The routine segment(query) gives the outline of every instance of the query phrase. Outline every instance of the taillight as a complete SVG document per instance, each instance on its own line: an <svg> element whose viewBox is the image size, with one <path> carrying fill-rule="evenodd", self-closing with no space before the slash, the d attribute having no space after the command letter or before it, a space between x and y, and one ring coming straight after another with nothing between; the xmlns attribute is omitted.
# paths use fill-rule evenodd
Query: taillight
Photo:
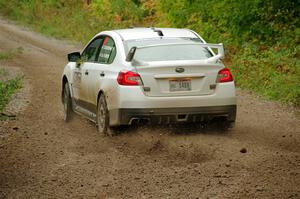
<svg viewBox="0 0 300 199"><path fill-rule="evenodd" d="M220 83L226 82L230 82L233 81L233 77L229 69L228 68L224 68L218 72L217 82Z"/></svg>
<svg viewBox="0 0 300 199"><path fill-rule="evenodd" d="M117 80L120 85L134 86L138 85L142 85L142 81L140 75L137 73L130 71L120 71Z"/></svg>

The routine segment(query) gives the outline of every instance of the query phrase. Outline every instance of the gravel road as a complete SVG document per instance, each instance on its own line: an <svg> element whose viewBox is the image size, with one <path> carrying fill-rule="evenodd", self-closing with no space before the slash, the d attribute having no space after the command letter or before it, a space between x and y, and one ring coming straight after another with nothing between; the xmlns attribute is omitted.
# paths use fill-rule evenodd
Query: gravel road
<svg viewBox="0 0 300 199"><path fill-rule="evenodd" d="M60 99L60 79L63 68L66 63L66 54L82 47L59 40L46 38L4 20L0 18L0 52L21 47L25 50L22 54L9 61L0 61L0 67L18 67L25 76L26 87L30 86L30 93L24 103L25 108L18 112L16 120L0 121L0 198L143 198L290 198L300 198L300 118L299 110L262 99L244 91L238 91L238 110L236 127L227 133L222 133L209 129L204 130L186 127L175 128L161 127L147 127L133 128L113 138L99 136L93 123L76 116L71 123L65 124L63 120L62 105Z"/></svg>

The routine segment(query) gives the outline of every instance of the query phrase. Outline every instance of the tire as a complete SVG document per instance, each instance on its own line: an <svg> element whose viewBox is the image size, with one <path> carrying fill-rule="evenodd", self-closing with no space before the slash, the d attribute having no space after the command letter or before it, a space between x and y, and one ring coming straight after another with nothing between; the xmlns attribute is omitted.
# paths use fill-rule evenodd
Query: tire
<svg viewBox="0 0 300 199"><path fill-rule="evenodd" d="M64 113L64 120L65 122L69 122L72 118L73 112L72 108L72 104L71 100L70 91L68 83L65 83L64 87L63 96Z"/></svg>
<svg viewBox="0 0 300 199"><path fill-rule="evenodd" d="M234 127L235 121L230 121L226 119L228 118L224 117L219 117L215 118L209 122L209 126L212 130L216 130L222 132L228 132L229 130L230 129Z"/></svg>
<svg viewBox="0 0 300 199"><path fill-rule="evenodd" d="M224 121L219 121L218 126L219 124L219 130L224 131L222 132L227 132L228 130L234 127L235 123L235 122L228 121L226 120L222 120Z"/></svg>
<svg viewBox="0 0 300 199"><path fill-rule="evenodd" d="M105 95L101 94L101 96L99 97L97 109L97 131L103 136L114 136L115 133L109 127L109 114L105 97Z"/></svg>
<svg viewBox="0 0 300 199"><path fill-rule="evenodd" d="M129 129L134 127L133 126L125 125L119 125L121 126L116 126L110 127L110 131L112 131L114 135L123 133Z"/></svg>

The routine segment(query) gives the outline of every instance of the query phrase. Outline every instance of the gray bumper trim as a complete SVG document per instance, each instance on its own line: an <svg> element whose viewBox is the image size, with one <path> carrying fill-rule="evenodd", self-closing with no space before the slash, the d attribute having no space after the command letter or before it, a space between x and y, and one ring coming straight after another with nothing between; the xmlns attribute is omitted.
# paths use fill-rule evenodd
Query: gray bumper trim
<svg viewBox="0 0 300 199"><path fill-rule="evenodd" d="M151 109L153 108L139 109L118 109L110 110L110 125L114 126L117 125L125 125L130 124L133 119L144 119L148 120L152 123L167 123L190 122L195 122L208 121L216 117L222 116L227 117L227 120L234 122L236 118L236 105L228 105L226 106L200 107L178 108L159 108Z"/></svg>

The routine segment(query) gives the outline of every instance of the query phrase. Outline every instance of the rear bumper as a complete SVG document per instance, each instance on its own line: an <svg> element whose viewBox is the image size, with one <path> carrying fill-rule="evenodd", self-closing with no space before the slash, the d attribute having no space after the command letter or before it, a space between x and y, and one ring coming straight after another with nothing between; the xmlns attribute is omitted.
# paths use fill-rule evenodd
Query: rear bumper
<svg viewBox="0 0 300 199"><path fill-rule="evenodd" d="M126 125L131 124L139 120L148 121L151 123L160 124L176 123L187 122L192 122L196 123L199 122L208 121L216 117L226 117L228 121L234 122L236 118L236 105L228 105L224 106L220 106L200 107L176 108L154 108L138 109L134 108L114 109L110 110L110 126L122 125Z"/></svg>

